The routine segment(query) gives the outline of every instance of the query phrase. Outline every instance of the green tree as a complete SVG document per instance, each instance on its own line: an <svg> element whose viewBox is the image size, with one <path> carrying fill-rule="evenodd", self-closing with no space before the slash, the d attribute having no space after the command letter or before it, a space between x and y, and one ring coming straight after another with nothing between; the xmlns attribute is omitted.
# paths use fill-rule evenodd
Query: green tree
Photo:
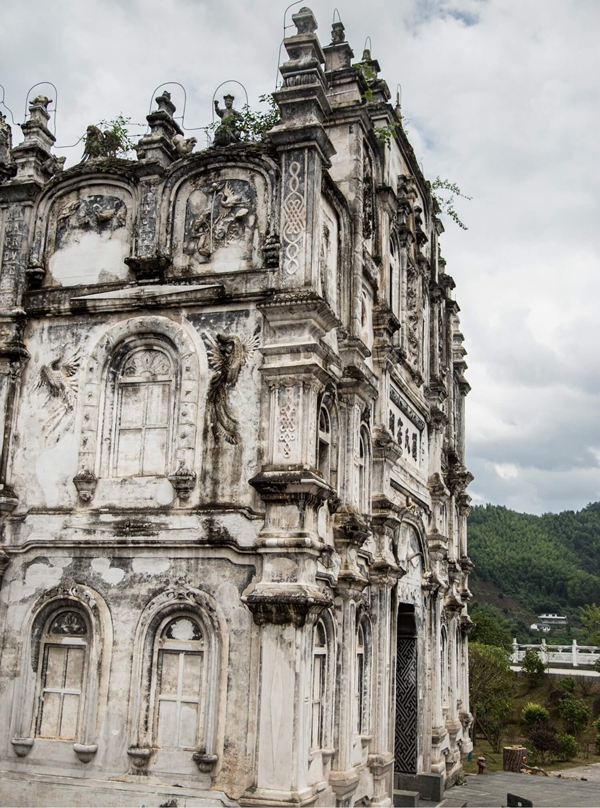
<svg viewBox="0 0 600 808"><path fill-rule="evenodd" d="M510 650L512 645L512 640L510 632L506 625L506 621L497 613L495 609L487 604L475 604L470 613L474 626L471 636L471 640L485 645L491 645Z"/></svg>
<svg viewBox="0 0 600 808"><path fill-rule="evenodd" d="M592 710L583 700L571 697L563 699L560 704L558 710L560 716L565 723L566 728L568 732L574 735L578 735L588 724L592 716Z"/></svg>
<svg viewBox="0 0 600 808"><path fill-rule="evenodd" d="M522 674L527 678L530 689L538 685L542 680L546 670L546 666L536 649L527 649L522 661Z"/></svg>
<svg viewBox="0 0 600 808"><path fill-rule="evenodd" d="M580 618L586 632L588 641L594 645L600 645L600 607L595 603L591 603L579 608Z"/></svg>
<svg viewBox="0 0 600 808"><path fill-rule="evenodd" d="M496 646L491 646L472 641L469 645L469 681L470 703L473 714L476 721L484 718L492 726L499 742L501 729L507 719L512 707L514 684L514 673L510 667L510 657L509 652Z"/></svg>

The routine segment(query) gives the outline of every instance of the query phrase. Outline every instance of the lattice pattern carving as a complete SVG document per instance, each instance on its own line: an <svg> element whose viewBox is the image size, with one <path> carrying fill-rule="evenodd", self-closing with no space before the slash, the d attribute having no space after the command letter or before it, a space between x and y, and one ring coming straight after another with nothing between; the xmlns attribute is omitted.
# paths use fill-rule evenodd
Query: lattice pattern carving
<svg viewBox="0 0 600 808"><path fill-rule="evenodd" d="M284 243L284 265L287 275L293 275L298 272L300 265L299 257L303 242L306 226L305 172L303 165L297 160L292 160L289 166L286 185L286 193L283 203L283 216L282 239Z"/></svg>
<svg viewBox="0 0 600 808"><path fill-rule="evenodd" d="M417 774L418 736L417 653L417 642L415 638L399 638L397 647L396 684L395 750L394 771Z"/></svg>

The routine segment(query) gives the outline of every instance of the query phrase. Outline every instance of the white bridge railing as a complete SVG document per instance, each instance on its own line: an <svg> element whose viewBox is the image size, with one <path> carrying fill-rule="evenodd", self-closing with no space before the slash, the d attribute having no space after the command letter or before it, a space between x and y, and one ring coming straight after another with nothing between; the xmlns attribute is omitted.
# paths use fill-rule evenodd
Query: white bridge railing
<svg viewBox="0 0 600 808"><path fill-rule="evenodd" d="M595 662L600 659L600 647L594 646L579 646L575 640L569 645L549 645L543 639L540 645L520 644L514 639L511 660L513 664L520 664L525 656L525 652L530 649L537 650L541 658L547 666L571 666L575 668L582 666L594 666Z"/></svg>

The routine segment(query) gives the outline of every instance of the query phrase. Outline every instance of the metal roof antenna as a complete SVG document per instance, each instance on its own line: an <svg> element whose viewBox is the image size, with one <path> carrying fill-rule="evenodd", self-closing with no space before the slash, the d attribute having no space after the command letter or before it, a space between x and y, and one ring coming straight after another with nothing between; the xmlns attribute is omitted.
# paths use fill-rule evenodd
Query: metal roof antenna
<svg viewBox="0 0 600 808"><path fill-rule="evenodd" d="M370 61L371 59L372 42L370 36L367 36L365 40L363 51L363 55L362 60L365 61ZM368 42L368 48L366 47Z"/></svg>
<svg viewBox="0 0 600 808"><path fill-rule="evenodd" d="M284 12L283 19L283 37L280 43L278 54L276 73L275 89L277 89L279 85L279 66L281 55L281 51L286 34L286 29L293 27L293 24L286 25L286 19L287 13L289 9L303 1L304 0L296 0L287 6Z"/></svg>
<svg viewBox="0 0 600 808"><path fill-rule="evenodd" d="M337 16L337 21L341 23L341 17L339 12L337 8L334 8L333 15L332 24L336 22L336 14Z"/></svg>
<svg viewBox="0 0 600 808"><path fill-rule="evenodd" d="M56 87L52 82L46 81L42 81L33 85L28 91L26 97L25 102L24 123L28 118L28 104L29 96L34 89L39 86L44 85L52 86L54 90L55 94L54 104L54 108L50 111L54 113L53 135L56 136L56 117L58 105L58 91Z"/></svg>
<svg viewBox="0 0 600 808"><path fill-rule="evenodd" d="M10 114L13 126L18 126L14 119L14 116L12 111L5 102L5 90L4 86L0 84L0 88L2 91L2 98L0 101L0 105L1 105L7 109Z"/></svg>

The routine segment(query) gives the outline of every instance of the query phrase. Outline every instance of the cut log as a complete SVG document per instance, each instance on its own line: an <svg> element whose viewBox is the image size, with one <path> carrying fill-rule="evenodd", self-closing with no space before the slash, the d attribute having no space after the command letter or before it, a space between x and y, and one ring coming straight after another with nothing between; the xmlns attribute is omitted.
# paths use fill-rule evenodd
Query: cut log
<svg viewBox="0 0 600 808"><path fill-rule="evenodd" d="M527 764L527 748L520 746L503 747L503 771L518 772Z"/></svg>

